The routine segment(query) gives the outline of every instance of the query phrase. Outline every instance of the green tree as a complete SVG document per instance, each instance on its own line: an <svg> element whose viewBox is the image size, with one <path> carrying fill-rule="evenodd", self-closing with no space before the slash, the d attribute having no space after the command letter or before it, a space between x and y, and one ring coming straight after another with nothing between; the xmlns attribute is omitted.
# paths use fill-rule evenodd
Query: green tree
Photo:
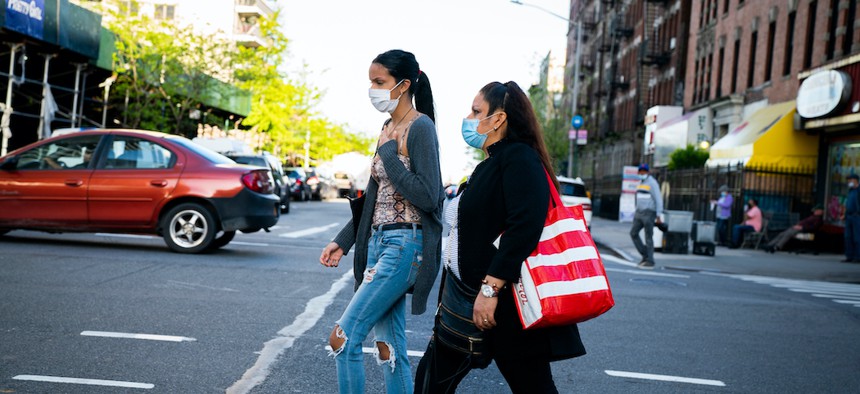
<svg viewBox="0 0 860 394"><path fill-rule="evenodd" d="M304 143L309 143L311 157L318 160L327 160L338 154L354 151L369 153L372 139L347 132L343 127L317 115L313 110L321 97L320 93L314 88L300 81L289 78L280 67L288 62L287 53L288 39L282 32L278 22L279 11L271 17L261 18L259 22L260 32L267 44L256 48L239 47L234 76L238 86L252 92L252 111L242 124L259 132L268 133L272 145L266 148L276 152L293 153L304 152Z"/></svg>
<svg viewBox="0 0 860 394"><path fill-rule="evenodd" d="M670 161L668 165L668 170L685 169L691 169L703 167L709 158L709 152L707 151L688 144L685 148L679 148L670 154Z"/></svg>
<svg viewBox="0 0 860 394"><path fill-rule="evenodd" d="M567 162L568 146L569 148L568 130L565 111L557 106L553 93L548 91L545 84L537 84L530 87L528 92L530 101L535 110L538 122L541 127L547 149L556 171L559 173L561 169L560 164Z"/></svg>
<svg viewBox="0 0 860 394"><path fill-rule="evenodd" d="M115 96L127 98L127 104L123 104L122 117L124 127L158 130L190 136L196 131L196 122L189 119L188 113L201 105L199 99L207 94L219 94L218 90L224 86L223 79L229 78L229 73L223 66L232 63L236 52L234 43L214 36L195 32L192 26L182 26L152 19L146 15L129 13L123 6L117 10L111 11L108 26L115 36L116 50L113 55L113 64L116 75L114 86Z"/></svg>

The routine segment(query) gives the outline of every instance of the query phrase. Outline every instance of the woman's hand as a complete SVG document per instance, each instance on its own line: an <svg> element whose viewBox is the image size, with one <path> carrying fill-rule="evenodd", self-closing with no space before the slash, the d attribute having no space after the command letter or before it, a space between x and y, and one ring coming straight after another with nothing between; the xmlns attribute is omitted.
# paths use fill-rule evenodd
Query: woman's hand
<svg viewBox="0 0 860 394"><path fill-rule="evenodd" d="M482 331L494 328L496 325L494 314L498 303L498 297L486 297L480 294L476 298L473 310L473 323Z"/></svg>
<svg viewBox="0 0 860 394"><path fill-rule="evenodd" d="M331 242L324 248L321 254L320 259L321 264L327 267L337 267L341 258L343 257L344 253L341 247L335 242Z"/></svg>
<svg viewBox="0 0 860 394"><path fill-rule="evenodd" d="M395 128L386 126L382 131L379 138L378 146L382 146L387 142L391 140L397 140L397 134Z"/></svg>

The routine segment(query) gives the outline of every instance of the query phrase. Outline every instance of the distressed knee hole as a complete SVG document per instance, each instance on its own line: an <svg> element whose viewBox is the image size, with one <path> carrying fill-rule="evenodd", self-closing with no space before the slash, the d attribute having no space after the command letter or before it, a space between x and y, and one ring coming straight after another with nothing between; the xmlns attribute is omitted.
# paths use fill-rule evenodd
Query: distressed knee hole
<svg viewBox="0 0 860 394"><path fill-rule="evenodd" d="M392 372L394 372L395 368L396 355L392 346L390 343L382 341L377 341L376 358L377 364L380 365L386 364L390 367Z"/></svg>
<svg viewBox="0 0 860 394"><path fill-rule="evenodd" d="M330 336L329 341L330 346L332 350L329 354L330 356L334 357L340 354L343 350L348 340L347 336L343 329L338 325L336 325Z"/></svg>
<svg viewBox="0 0 860 394"><path fill-rule="evenodd" d="M366 282L371 282L373 279L376 273L377 272L375 268L370 268L365 271L364 280Z"/></svg>

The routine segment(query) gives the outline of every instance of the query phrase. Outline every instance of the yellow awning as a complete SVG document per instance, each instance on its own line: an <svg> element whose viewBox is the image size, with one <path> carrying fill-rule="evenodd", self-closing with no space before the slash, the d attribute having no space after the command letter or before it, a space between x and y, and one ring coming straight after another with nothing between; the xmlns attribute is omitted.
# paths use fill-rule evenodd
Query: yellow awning
<svg viewBox="0 0 860 394"><path fill-rule="evenodd" d="M758 110L713 145L710 150L710 157L706 165L712 167L720 165L741 164L756 166L775 166L783 168L814 168L817 162L818 150L818 137L794 130L795 101L790 101L768 106Z"/></svg>

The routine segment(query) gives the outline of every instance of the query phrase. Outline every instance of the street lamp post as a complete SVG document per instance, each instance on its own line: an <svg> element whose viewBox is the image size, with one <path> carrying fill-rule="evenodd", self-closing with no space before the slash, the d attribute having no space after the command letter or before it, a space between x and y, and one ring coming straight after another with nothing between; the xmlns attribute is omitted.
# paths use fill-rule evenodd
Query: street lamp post
<svg viewBox="0 0 860 394"><path fill-rule="evenodd" d="M568 22L568 28L574 25L577 42L574 51L574 69L572 95L571 118L577 115L578 109L578 100L580 85L580 71L581 57L582 35L582 25L578 10L574 20L562 16L536 5L525 3L519 0L510 0L514 4L532 7ZM569 137L567 177L573 177L576 159L577 135L572 138Z"/></svg>

